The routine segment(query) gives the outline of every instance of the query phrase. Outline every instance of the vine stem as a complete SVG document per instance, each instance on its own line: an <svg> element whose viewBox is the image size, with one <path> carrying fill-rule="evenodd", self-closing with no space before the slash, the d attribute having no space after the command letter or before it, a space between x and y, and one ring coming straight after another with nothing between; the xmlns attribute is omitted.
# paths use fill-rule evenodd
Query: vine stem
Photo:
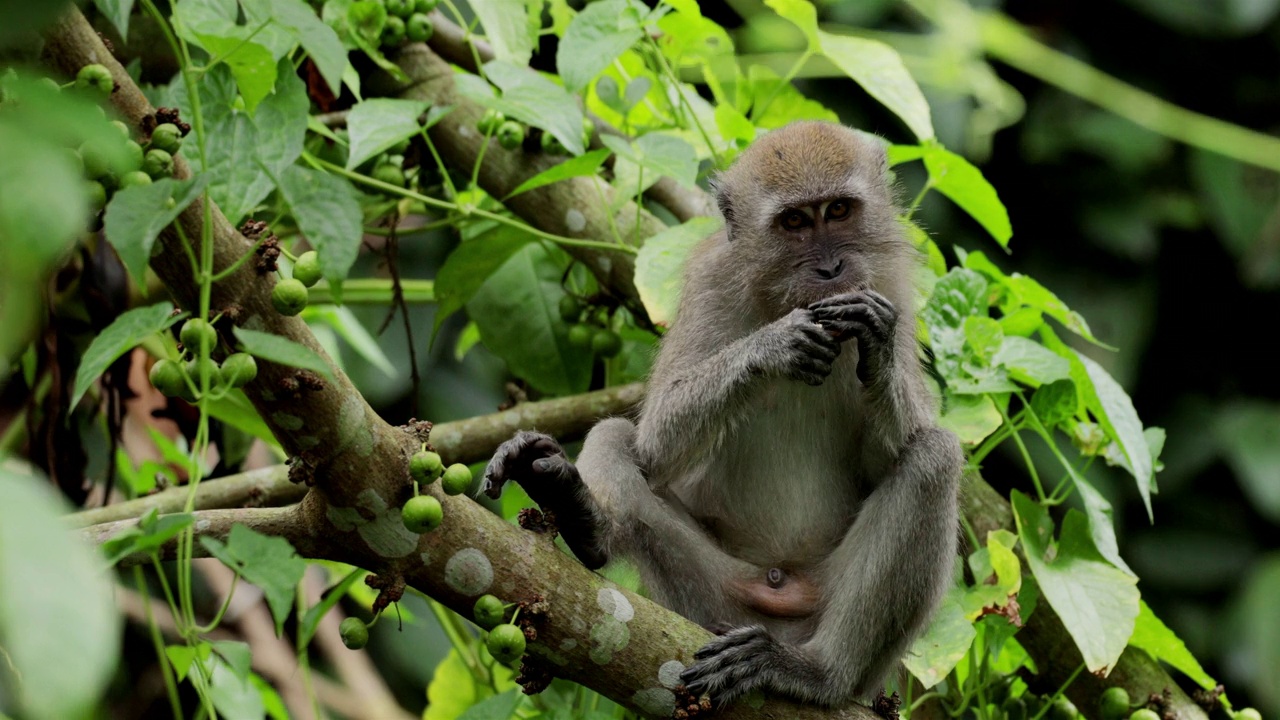
<svg viewBox="0 0 1280 720"><path fill-rule="evenodd" d="M1036 489L1040 501L1044 502L1047 498L1037 471L1028 451L1018 432L1018 428L1011 420L1005 409L991 398L1001 416L1003 421L1010 428L1010 435L1017 445L1027 467Z"/></svg>

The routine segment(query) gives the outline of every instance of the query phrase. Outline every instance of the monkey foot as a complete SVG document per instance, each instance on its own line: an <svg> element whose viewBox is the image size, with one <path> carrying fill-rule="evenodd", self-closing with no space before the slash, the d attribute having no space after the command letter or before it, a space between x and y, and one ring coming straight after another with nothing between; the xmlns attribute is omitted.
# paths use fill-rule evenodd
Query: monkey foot
<svg viewBox="0 0 1280 720"><path fill-rule="evenodd" d="M902 703L900 696L895 692L886 697L883 687L870 705L870 709L878 715L886 720L899 720L899 709Z"/></svg>

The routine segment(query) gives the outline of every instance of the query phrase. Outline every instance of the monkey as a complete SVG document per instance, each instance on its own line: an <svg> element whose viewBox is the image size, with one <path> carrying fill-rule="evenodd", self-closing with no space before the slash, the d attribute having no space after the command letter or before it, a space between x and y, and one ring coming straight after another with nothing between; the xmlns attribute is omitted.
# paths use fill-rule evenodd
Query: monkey
<svg viewBox="0 0 1280 720"><path fill-rule="evenodd" d="M917 351L914 274L920 255L904 234L883 144L840 124L805 120L758 137L712 184L724 226L690 251L678 311L652 366L637 418L609 417L590 429L575 465L553 437L523 430L499 447L486 470L482 491L496 498L506 480L518 481L536 503L554 512L565 543L592 570L617 554L635 562L652 599L717 633L680 676L688 689L721 707L756 689L827 707L871 698L927 624L952 578L958 538L958 492L964 459L956 436L935 424L936 410Z"/></svg>

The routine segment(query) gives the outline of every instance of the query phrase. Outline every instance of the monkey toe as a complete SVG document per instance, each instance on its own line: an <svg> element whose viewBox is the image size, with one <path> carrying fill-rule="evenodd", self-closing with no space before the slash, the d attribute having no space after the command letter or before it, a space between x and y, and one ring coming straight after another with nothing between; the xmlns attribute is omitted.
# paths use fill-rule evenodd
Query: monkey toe
<svg viewBox="0 0 1280 720"><path fill-rule="evenodd" d="M711 641L695 654L696 662L682 673L681 679L689 690L697 695L709 694L717 706L726 706L752 690L765 685L777 645L775 641L761 625L735 628Z"/></svg>

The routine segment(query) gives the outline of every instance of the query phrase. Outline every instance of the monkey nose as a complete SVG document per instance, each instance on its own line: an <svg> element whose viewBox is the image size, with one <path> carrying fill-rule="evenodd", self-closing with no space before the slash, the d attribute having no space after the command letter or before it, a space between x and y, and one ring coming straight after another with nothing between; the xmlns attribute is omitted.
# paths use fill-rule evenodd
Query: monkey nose
<svg viewBox="0 0 1280 720"><path fill-rule="evenodd" d="M842 259L826 267L819 267L814 270L820 278L824 280L831 280L839 277L843 270L843 261Z"/></svg>

